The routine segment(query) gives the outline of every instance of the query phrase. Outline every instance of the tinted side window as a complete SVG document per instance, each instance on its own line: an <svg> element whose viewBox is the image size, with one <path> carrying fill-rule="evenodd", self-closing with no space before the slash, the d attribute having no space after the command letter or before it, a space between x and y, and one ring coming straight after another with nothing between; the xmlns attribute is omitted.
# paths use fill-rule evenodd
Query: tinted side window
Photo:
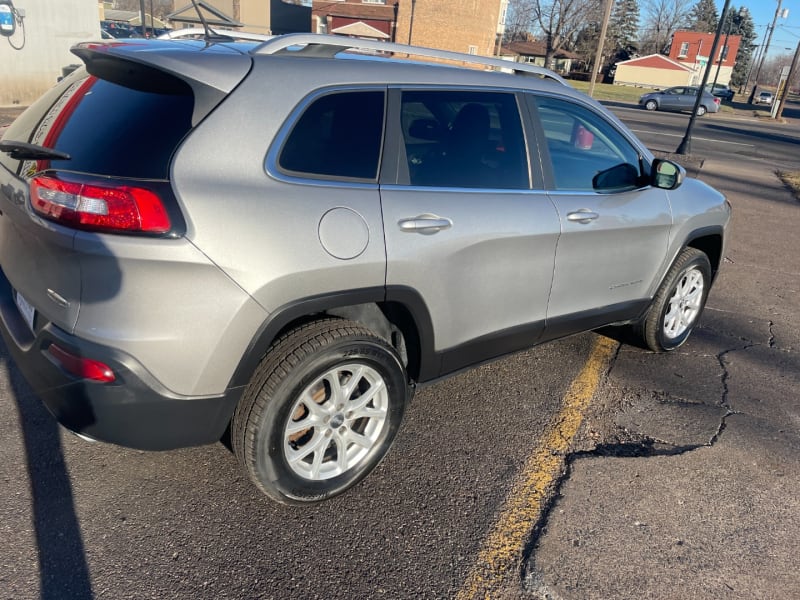
<svg viewBox="0 0 800 600"><path fill-rule="evenodd" d="M558 190L593 190L592 178L599 172L621 164L631 164L638 168L639 153L613 125L591 110L570 102L539 96L536 100L540 120L550 156L555 186Z"/></svg>
<svg viewBox="0 0 800 600"><path fill-rule="evenodd" d="M407 91L402 94L401 122L409 173L409 184L417 186L458 187L499 189L528 189L529 182L526 152L520 117L515 96L510 93L497 93L462 91Z"/></svg>
<svg viewBox="0 0 800 600"><path fill-rule="evenodd" d="M382 143L384 112L384 93L380 91L333 92L314 101L302 114L291 130L281 151L278 164L284 171L315 177L337 177L376 180Z"/></svg>

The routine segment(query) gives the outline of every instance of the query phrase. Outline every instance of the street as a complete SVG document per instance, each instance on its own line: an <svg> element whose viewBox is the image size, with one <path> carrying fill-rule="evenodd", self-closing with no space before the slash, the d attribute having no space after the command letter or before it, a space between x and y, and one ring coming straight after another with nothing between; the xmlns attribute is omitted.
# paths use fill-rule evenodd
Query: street
<svg viewBox="0 0 800 600"><path fill-rule="evenodd" d="M800 205L774 176L774 169L800 170L800 121L777 124L719 114L697 119L692 153L705 160L699 177L726 194L734 207L732 241L699 328L675 353L657 355L625 343L614 330L574 336L481 367L418 391L391 455L360 486L333 500L305 508L283 507L260 495L240 471L233 455L221 444L152 454L84 441L60 430L20 377L0 341L0 538L0 599L71 598L387 598L391 599L473 597L578 599L597 598L800 598L795 546L800 535L800 287L800 238L796 234ZM673 152L683 136L688 116L614 106L610 107L654 150ZM565 446L553 446L551 431L562 423L570 394L598 347L606 348L596 383ZM537 480L546 494L536 514L515 519L515 495L526 493L525 480L540 475L530 457L542 451L558 459L554 476ZM505 542L508 556L484 551L495 533Z"/></svg>

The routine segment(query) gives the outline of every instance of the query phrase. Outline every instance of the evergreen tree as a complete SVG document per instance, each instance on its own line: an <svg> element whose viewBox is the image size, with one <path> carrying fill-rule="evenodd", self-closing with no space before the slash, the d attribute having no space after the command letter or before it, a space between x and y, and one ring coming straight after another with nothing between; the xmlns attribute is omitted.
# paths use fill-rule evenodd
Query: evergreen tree
<svg viewBox="0 0 800 600"><path fill-rule="evenodd" d="M638 0L616 0L610 19L604 50L604 54L607 58L607 63L612 64L622 60L626 60L638 51L639 9Z"/></svg>
<svg viewBox="0 0 800 600"><path fill-rule="evenodd" d="M755 47L754 43L757 37L751 14L746 7L737 8L732 5L727 12L723 32L730 31L730 35L737 35L741 36L740 46L736 56L736 60L730 83L731 88L743 86L752 60Z"/></svg>
<svg viewBox="0 0 800 600"><path fill-rule="evenodd" d="M714 0L698 0L697 4L693 7L690 17L690 30L698 32L715 32L718 26L719 18Z"/></svg>

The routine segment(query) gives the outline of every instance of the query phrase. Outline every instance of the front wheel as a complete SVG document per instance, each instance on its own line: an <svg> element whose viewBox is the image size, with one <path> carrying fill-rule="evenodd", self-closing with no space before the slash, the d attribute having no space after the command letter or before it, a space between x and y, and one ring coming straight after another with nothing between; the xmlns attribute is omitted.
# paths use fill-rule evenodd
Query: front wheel
<svg viewBox="0 0 800 600"><path fill-rule="evenodd" d="M701 117L705 115L707 111L706 107L701 105L697 109L696 114Z"/></svg>
<svg viewBox="0 0 800 600"><path fill-rule="evenodd" d="M649 348L655 352L665 352L675 349L684 343L696 325L704 307L711 283L711 265L705 253L693 248L685 248L673 264L657 292L646 315L634 328Z"/></svg>
<svg viewBox="0 0 800 600"><path fill-rule="evenodd" d="M645 104L645 109L649 111L653 111L657 109L658 105L656 101L654 100L648 100Z"/></svg>
<svg viewBox="0 0 800 600"><path fill-rule="evenodd" d="M234 415L231 431L231 439L236 456L256 486L273 499L286 504L304 504L323 500L342 493L363 479L386 455L399 429L411 391L403 364L394 349L382 339L357 323L335 319L326 319L308 324L288 332L271 347L253 377Z"/></svg>

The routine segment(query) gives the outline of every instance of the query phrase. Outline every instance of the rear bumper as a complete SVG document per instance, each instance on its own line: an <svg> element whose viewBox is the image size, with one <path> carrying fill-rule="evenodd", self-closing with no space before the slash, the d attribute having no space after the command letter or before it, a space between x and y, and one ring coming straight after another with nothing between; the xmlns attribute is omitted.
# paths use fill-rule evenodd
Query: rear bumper
<svg viewBox="0 0 800 600"><path fill-rule="evenodd" d="M224 395L209 397L190 397L175 395L161 385L131 356L72 336L50 323L37 322L34 333L28 328L14 302L11 285L0 270L0 330L10 355L30 385L59 423L76 433L98 440L144 450L164 450L217 442L224 433L243 388L230 389ZM72 353L103 362L113 370L117 380L111 383L97 383L78 378L63 370L50 356L46 349L53 343Z"/></svg>

